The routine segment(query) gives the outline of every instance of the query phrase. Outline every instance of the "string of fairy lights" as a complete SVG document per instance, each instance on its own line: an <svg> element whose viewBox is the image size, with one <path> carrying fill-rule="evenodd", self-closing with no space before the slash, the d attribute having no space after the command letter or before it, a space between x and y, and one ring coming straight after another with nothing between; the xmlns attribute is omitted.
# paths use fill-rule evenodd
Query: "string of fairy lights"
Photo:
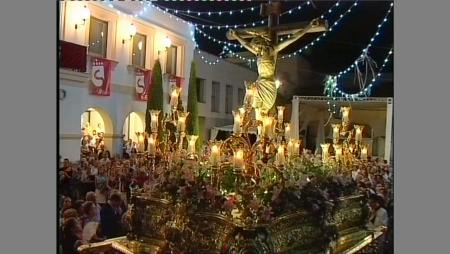
<svg viewBox="0 0 450 254"><path fill-rule="evenodd" d="M225 44L224 46L224 50L226 51L232 56L244 61L251 62L257 61L253 58L246 58L235 52ZM308 49L309 46L313 46L314 45L314 41L306 45L297 51L290 54L286 56L286 55L281 57L281 59L285 59L286 57L290 58L300 53L304 50ZM344 14L341 14L339 18L330 28L331 29L337 25L341 19L342 19L349 13L350 13L352 8L357 5L357 1L355 1L353 5L350 6ZM333 13L335 7L339 6L339 1L336 3L330 8L326 11L320 16L322 19L325 18L325 15ZM323 38L317 37L316 42L320 41ZM288 35L289 39L290 35Z"/></svg>
<svg viewBox="0 0 450 254"><path fill-rule="evenodd" d="M240 24L229 24L209 25L188 21L178 16L181 15L192 18L196 16L219 16L241 14L245 15L257 11L260 7L254 6L235 10L223 11L200 11L183 10L161 7L150 1L146 2L140 1L142 8L137 12L131 16L135 17L142 16L148 11L149 7L153 8L158 11L169 16L169 18L174 19L179 22L190 25L194 29L191 32L192 41L194 42L196 50L203 62L208 65L215 65L219 63L222 58L222 53L227 52L231 55L249 63L257 61L253 58L246 58L233 51L231 47L236 49L244 47L242 45L221 40L207 33L202 29L215 29L219 30L223 29L247 27L254 27L257 25L264 24L266 20L261 20ZM340 89L337 82L338 78L352 70L357 66L356 62L352 63L349 67L341 71L335 76L331 76L336 83L333 87L333 101L338 97L348 99L357 99L358 97L368 95L373 85L381 75L381 70L385 67L388 62L393 50L391 49L388 54L379 70L378 74L373 78L371 83L363 89L355 93L347 93ZM303 52L320 41L336 28L342 19L350 13L354 7L358 5L358 0L356 0L345 12L339 15L339 17L327 30L314 40L296 51L280 57L281 59L290 58L295 56ZM196 32L204 38L223 46L223 50L218 59L210 60L203 55L195 38ZM378 26L377 30L370 40L370 43L362 50L363 54L367 54L377 36L380 36L380 30L384 23L388 21L387 17L391 13L393 6L392 2L390 7L383 20ZM307 1L282 13L281 15L297 14L302 9L304 5L311 5L311 1ZM336 11L336 7L340 6L339 0L334 5L320 16L322 19ZM122 12L116 9L112 3L109 3L108 6L115 9L122 14ZM280 37L280 42L291 36L291 34L284 37Z"/></svg>
<svg viewBox="0 0 450 254"><path fill-rule="evenodd" d="M330 101L327 102L329 112L336 113L336 101L338 96L340 100L341 99L350 100L355 100L361 97L365 97L370 95L371 90L373 86L376 82L378 78L382 76L382 71L385 67L389 61L390 57L394 50L391 48L388 53L379 69L377 74L373 76L371 82L361 90L355 93L347 93L340 89L339 86L338 81L341 77L357 67L358 63L358 58L349 66L340 72L336 75L332 75L328 77L327 82L329 84L331 91L327 95L327 97L332 97L333 101L332 109ZM370 39L366 47L362 49L360 57L362 57L366 54L368 54L370 50L373 46L373 42L380 36L380 32L383 27L383 25L389 21L388 17L392 11L393 7L393 3L391 3L389 8L382 20L378 25L377 29L373 35Z"/></svg>

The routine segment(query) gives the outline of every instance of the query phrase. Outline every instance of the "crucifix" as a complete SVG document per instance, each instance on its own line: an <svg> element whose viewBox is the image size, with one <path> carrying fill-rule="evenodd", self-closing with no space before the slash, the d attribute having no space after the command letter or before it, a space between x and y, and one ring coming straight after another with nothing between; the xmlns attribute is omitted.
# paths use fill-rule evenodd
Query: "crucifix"
<svg viewBox="0 0 450 254"><path fill-rule="evenodd" d="M277 57L279 52L308 33L314 33L326 31L328 27L327 21L315 19L310 22L303 22L284 25L279 25L278 20L281 13L281 2L269 2L261 5L261 15L268 18L268 27L260 27L240 29L235 30L231 29L226 33L229 40L236 40L249 51L255 55L257 59L258 78L255 82L246 83L247 89L254 88L250 89L257 92L253 95L254 107L260 110L261 113L266 114L273 106L276 100L277 90L275 83L275 74ZM291 34L290 38L278 43L278 36L287 34Z"/></svg>

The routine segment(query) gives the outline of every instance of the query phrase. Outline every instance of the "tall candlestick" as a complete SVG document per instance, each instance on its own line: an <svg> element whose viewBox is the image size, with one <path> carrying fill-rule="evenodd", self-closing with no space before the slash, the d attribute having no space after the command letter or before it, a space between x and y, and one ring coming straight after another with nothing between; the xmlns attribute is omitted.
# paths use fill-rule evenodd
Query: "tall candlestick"
<svg viewBox="0 0 450 254"><path fill-rule="evenodd" d="M232 111L234 118L233 132L236 134L240 134L241 130L242 117L239 111Z"/></svg>
<svg viewBox="0 0 450 254"><path fill-rule="evenodd" d="M188 135L187 137L188 141L188 145L187 152L189 154L195 154L195 150L196 142L198 138L198 136L196 135Z"/></svg>
<svg viewBox="0 0 450 254"><path fill-rule="evenodd" d="M218 165L220 161L220 147L218 143L213 143L213 146L212 144L211 149L210 162L212 166L218 166Z"/></svg>
<svg viewBox="0 0 450 254"><path fill-rule="evenodd" d="M244 166L244 154L242 149L238 149L235 153L234 151L234 164L235 168L243 168Z"/></svg>
<svg viewBox="0 0 450 254"><path fill-rule="evenodd" d="M151 128L151 132L153 132L153 133L158 131L158 126L160 110L150 110Z"/></svg>
<svg viewBox="0 0 450 254"><path fill-rule="evenodd" d="M358 143L362 141L362 131L364 127L365 126L358 125L354 125L355 131L355 142Z"/></svg>
<svg viewBox="0 0 450 254"><path fill-rule="evenodd" d="M153 136L154 135L150 135L148 143L149 145L149 151L150 155L154 156L156 152L156 147L155 140Z"/></svg>
<svg viewBox="0 0 450 254"><path fill-rule="evenodd" d="M326 143L322 144L321 143L322 153L322 162L325 163L327 162L328 158L328 152L330 144Z"/></svg>
<svg viewBox="0 0 450 254"><path fill-rule="evenodd" d="M277 106L278 117L277 119L278 123L282 124L283 122L284 115L284 111L285 107L283 106Z"/></svg>
<svg viewBox="0 0 450 254"><path fill-rule="evenodd" d="M186 119L189 114L189 112L180 112L178 116L177 129L180 132L185 132L185 130L186 124L185 126Z"/></svg>
<svg viewBox="0 0 450 254"><path fill-rule="evenodd" d="M279 166L283 166L285 164L285 160L284 145L280 144L277 149L277 153L275 159L275 165Z"/></svg>

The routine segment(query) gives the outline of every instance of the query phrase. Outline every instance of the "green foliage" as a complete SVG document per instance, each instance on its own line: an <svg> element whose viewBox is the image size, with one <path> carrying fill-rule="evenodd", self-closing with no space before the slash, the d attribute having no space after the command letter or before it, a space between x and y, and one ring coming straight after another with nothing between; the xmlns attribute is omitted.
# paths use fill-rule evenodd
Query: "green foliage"
<svg viewBox="0 0 450 254"><path fill-rule="evenodd" d="M189 116L188 116L186 129L188 134L193 135L199 135L198 111L197 92L197 83L196 70L196 66L194 62L193 63L192 61L189 81L188 96L187 111L189 112ZM201 144L202 142L199 137L197 144Z"/></svg>
<svg viewBox="0 0 450 254"><path fill-rule="evenodd" d="M159 60L156 60L153 67L152 76L152 85L151 85L147 102L147 105L145 121L145 130L147 133L151 133L150 122L151 124L149 110L161 110L160 117L162 117L163 103L163 92L162 77L162 73L161 66Z"/></svg>

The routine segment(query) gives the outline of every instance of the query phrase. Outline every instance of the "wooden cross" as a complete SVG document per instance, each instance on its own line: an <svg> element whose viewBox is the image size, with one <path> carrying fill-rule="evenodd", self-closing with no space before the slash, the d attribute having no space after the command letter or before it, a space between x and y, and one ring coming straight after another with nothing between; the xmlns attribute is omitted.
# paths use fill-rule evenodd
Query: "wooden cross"
<svg viewBox="0 0 450 254"><path fill-rule="evenodd" d="M281 12L281 2L274 2L271 0L267 3L261 4L261 10L260 14L264 17L268 17L268 26L266 27L263 26L259 27L247 28L235 29L236 33L242 38L252 38L256 36L256 34L261 34L265 33L271 40L273 44L277 44L278 40L278 36L292 34L302 30L309 25L309 22L297 22L283 25L279 25L279 19ZM307 31L307 33L312 33L323 32L327 30L328 26L327 22L323 21L319 25L314 28ZM226 35L229 40L236 40L228 31Z"/></svg>

